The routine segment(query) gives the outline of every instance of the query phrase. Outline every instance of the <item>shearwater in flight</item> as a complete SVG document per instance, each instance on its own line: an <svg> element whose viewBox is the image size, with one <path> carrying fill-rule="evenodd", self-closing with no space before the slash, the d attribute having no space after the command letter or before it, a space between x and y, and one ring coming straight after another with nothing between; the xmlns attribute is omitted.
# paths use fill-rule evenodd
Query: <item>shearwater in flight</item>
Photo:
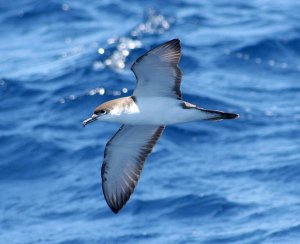
<svg viewBox="0 0 300 244"><path fill-rule="evenodd" d="M174 39L163 44L151 50L136 60L131 68L137 80L137 84L132 96L115 99L104 103L96 108L92 117L83 121L83 126L95 121L118 122L123 124L115 135L107 142L104 154L104 159L101 170L102 183L102 187L105 199L112 211L116 213L122 208L129 199L136 186L141 174L146 158L151 152L153 148L166 126L172 124L202 120L211 120L234 119L239 117L239 114L227 113L220 111L204 109L183 100L180 89L182 74L178 66L181 55L181 48L179 39Z"/></svg>

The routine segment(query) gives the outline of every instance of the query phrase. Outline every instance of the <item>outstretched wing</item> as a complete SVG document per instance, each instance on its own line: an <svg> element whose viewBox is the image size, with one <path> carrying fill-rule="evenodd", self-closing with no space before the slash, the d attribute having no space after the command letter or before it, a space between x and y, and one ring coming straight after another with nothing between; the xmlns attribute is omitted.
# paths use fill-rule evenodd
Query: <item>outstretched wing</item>
<svg viewBox="0 0 300 244"><path fill-rule="evenodd" d="M160 96L169 97L182 98L180 88L182 73L178 66L179 61L181 56L181 48L179 39L174 39L159 46L151 50L136 60L136 62L132 65L131 69L134 73L137 80L137 84L133 94L135 96Z"/></svg>
<svg viewBox="0 0 300 244"><path fill-rule="evenodd" d="M140 177L141 172L143 168L144 162L164 130L164 126L138 125L122 125L116 134L109 141L106 146L104 154L104 160L101 171L103 192L107 203L113 212L117 213L125 204L130 197Z"/></svg>

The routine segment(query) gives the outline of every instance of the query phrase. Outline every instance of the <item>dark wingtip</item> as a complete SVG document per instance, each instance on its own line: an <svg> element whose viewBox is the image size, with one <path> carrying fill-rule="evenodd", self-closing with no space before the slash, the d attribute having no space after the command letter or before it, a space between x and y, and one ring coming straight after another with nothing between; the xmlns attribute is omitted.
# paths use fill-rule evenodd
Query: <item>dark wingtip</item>
<svg viewBox="0 0 300 244"><path fill-rule="evenodd" d="M108 198L106 196L104 191L103 190L105 201L106 199L107 204L112 211L112 212L116 214L121 210L124 205L123 203L120 207L110 201L108 201Z"/></svg>
<svg viewBox="0 0 300 244"><path fill-rule="evenodd" d="M152 52L153 50L166 46L170 46L168 47L172 49L179 50L181 53L181 47L180 40L179 38L175 38L171 40L163 43L150 50L143 55L136 59L136 60L132 65L130 69L134 72L134 66L140 62L144 57L148 55L148 53Z"/></svg>
<svg viewBox="0 0 300 244"><path fill-rule="evenodd" d="M175 38L169 41L170 42L176 42L180 43L180 39L179 38Z"/></svg>
<svg viewBox="0 0 300 244"><path fill-rule="evenodd" d="M161 45L165 45L170 44L175 46L172 47L176 48L180 48L179 49L181 48L180 42L180 39L178 38L174 38L176 39L173 39Z"/></svg>
<svg viewBox="0 0 300 244"><path fill-rule="evenodd" d="M119 209L109 206L110 208L113 212L113 213L117 214L118 213L120 209Z"/></svg>

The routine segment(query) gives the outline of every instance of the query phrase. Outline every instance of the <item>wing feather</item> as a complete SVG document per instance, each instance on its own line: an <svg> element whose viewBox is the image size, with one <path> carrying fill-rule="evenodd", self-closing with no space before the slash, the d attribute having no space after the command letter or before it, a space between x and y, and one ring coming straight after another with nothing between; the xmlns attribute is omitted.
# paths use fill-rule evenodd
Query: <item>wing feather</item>
<svg viewBox="0 0 300 244"><path fill-rule="evenodd" d="M158 96L173 97L181 99L182 97L180 89L181 81L182 77L182 73L178 66L180 60L181 54L181 48L179 39L174 39L159 46L151 50L136 60L136 61L131 68L135 75L137 80L137 84L133 94L135 96Z"/></svg>
<svg viewBox="0 0 300 244"><path fill-rule="evenodd" d="M116 213L123 207L130 197L140 177L146 158L151 152L153 148L163 131L164 126L138 125L123 125L107 144L104 153L104 161L101 169L102 183L102 187L105 199L112 211Z"/></svg>

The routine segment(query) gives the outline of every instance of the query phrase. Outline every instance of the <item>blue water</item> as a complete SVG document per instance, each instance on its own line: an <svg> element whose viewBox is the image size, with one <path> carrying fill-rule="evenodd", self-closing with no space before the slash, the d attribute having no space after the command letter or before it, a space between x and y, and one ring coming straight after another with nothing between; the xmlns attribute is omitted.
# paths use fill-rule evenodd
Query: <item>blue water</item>
<svg viewBox="0 0 300 244"><path fill-rule="evenodd" d="M0 116L0 243L240 243L300 243L300 2L291 0L219 1L166 0L142 2L138 1L74 1L1 0L0 5ZM118 97L130 95L135 85L135 79L129 68L135 59L151 48L176 37L181 39L183 54L180 65L184 73L182 91L186 100L205 108L240 113L240 120L215 122L197 122L167 127L146 164L139 184L127 205L116 216L108 207L102 195L100 171L105 144L118 128L117 124L96 123L84 129L81 124L99 103Z"/></svg>

